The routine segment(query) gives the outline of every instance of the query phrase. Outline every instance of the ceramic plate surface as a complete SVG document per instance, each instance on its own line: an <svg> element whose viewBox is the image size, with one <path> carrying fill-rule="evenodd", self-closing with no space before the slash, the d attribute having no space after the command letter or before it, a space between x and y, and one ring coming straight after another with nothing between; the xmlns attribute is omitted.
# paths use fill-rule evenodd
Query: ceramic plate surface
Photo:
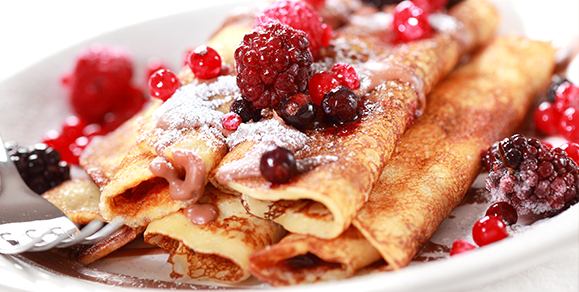
<svg viewBox="0 0 579 292"><path fill-rule="evenodd" d="M551 219L539 221L528 227L512 230L513 236L499 242L453 258L436 259L448 253L448 248L456 238L470 239L470 229L475 221L482 216L489 203L471 197L471 201L465 200L442 225L431 241L431 249L427 249L408 267L396 272L367 275L341 281L284 288L280 290L324 291L463 291L495 279L516 273L551 258L561 250L570 249L577 253L579 226L579 205ZM136 65L135 72L143 72L146 61L151 57L160 57L177 71L184 51L205 42L219 26L234 4L226 3L221 5L186 12L145 22L113 31L66 49L31 66L0 83L0 132L5 140L15 140L24 145L38 142L48 129L58 128L63 118L70 113L65 91L59 84L60 75L51 72L68 72L72 68L77 52L91 43L97 42L124 47L133 55ZM168 276L172 267L166 262L167 254L152 251L108 257L86 268L51 257L31 256L33 260L23 257L0 256L0 291L132 291L147 287L157 290L178 289L212 289L214 284L189 280L182 284L176 283ZM563 46L578 41L579 27L576 1L555 1L546 6L545 1L493 0L503 17L500 33L517 33ZM253 280L232 289L270 288ZM569 76L577 82L579 68L575 59ZM243 6L251 5L252 1L235 1L235 5ZM483 176L473 186L481 187ZM103 285L103 277L109 280Z"/></svg>

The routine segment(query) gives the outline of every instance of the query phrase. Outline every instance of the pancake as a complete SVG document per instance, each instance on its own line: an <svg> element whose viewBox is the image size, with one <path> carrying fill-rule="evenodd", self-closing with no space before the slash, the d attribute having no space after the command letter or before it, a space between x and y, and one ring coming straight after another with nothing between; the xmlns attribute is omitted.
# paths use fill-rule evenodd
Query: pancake
<svg viewBox="0 0 579 292"><path fill-rule="evenodd" d="M85 225L94 220L103 220L100 214L98 205L100 201L100 191L94 182L88 178L74 178L76 179L66 181L42 194L42 197L50 202L64 212L69 219L75 223L81 225Z"/></svg>
<svg viewBox="0 0 579 292"><path fill-rule="evenodd" d="M338 62L351 63L359 71L361 88L356 92L363 97L364 110L358 121L347 125L335 127L320 127L302 132L288 128L273 114L267 119L251 124L242 124L234 134L228 137L229 152L210 175L210 182L223 190L242 194L247 210L258 217L274 220L292 233L308 234L323 238L335 238L350 226L353 218L366 201L370 192L401 136L416 116L423 111L424 95L457 64L460 58L472 48L489 40L497 26L498 15L491 5L481 0L467 0L457 5L450 11L448 20L456 25L450 29L438 31L433 37L404 44L393 44L383 38L390 33L387 29L368 29L369 23L352 23L339 30L325 59L314 66L324 68ZM259 157L272 144L294 150L297 160L309 170L296 176L288 183L274 185L263 178L258 171ZM374 17L382 17L383 13L365 17L371 22Z"/></svg>
<svg viewBox="0 0 579 292"><path fill-rule="evenodd" d="M146 242L157 245L171 253L168 261L173 265L172 277L181 277L186 276L197 279L208 279L226 283L237 283L245 280L250 277L248 270L250 254L269 245L277 242L286 232L278 225L268 220L260 219L247 213L241 203L238 197L221 192L209 186L205 192L205 196L201 199L200 204L214 204L219 210L219 216L215 221L202 225L195 224L182 212L177 212L163 218L154 221L149 224L144 234L144 238Z"/></svg>
<svg viewBox="0 0 579 292"><path fill-rule="evenodd" d="M550 44L516 37L500 37L474 57L472 61L454 72L433 90L427 99L426 111L404 135L369 196L368 201L355 217L352 226L338 238L331 240L297 234L290 234L277 244L257 252L251 256L250 272L256 277L275 286L287 285L348 277L365 265L383 260L386 264L379 266L380 270L394 270L405 267L434 233L443 221L460 202L481 169L481 152L496 141L513 133L522 121L533 103L534 97L549 84L554 64L554 50Z"/></svg>

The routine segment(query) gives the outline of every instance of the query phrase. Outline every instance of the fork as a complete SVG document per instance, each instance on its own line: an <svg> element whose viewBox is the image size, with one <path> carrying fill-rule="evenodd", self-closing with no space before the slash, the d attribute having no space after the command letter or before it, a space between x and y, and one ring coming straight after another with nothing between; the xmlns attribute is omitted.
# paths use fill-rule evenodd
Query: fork
<svg viewBox="0 0 579 292"><path fill-rule="evenodd" d="M0 254L13 254L31 251L43 251L53 248L63 248L78 244L93 244L105 238L119 229L123 224L119 221L113 221L105 226L105 223L99 220L93 220L81 230L57 207L31 190L24 181L7 153L1 135L0 138Z"/></svg>

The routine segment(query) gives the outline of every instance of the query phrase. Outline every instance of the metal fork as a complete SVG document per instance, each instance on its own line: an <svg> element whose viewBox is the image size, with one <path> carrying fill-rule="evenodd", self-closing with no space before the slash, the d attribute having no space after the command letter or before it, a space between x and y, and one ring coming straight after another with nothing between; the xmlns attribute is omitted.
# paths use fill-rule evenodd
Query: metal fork
<svg viewBox="0 0 579 292"><path fill-rule="evenodd" d="M118 230L123 224L119 221L114 221L108 224L98 220L94 220L80 230L61 210L31 190L22 179L16 167L7 153L3 141L0 135L0 254L13 254L31 251L44 251L55 247L62 248L78 244L90 244L98 242Z"/></svg>

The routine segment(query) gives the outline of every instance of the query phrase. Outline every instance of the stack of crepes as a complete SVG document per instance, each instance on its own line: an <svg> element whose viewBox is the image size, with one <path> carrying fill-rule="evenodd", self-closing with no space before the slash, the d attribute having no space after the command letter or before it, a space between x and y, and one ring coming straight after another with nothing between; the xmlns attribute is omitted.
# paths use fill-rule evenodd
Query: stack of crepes
<svg viewBox="0 0 579 292"><path fill-rule="evenodd" d="M223 131L219 122L229 103L240 95L233 75L226 75L204 82L197 81L186 69L180 76L185 84L166 103L155 102L116 131L91 143L81 158L81 164L101 191L98 207L92 204L87 213L109 220L121 218L127 226L111 242L84 249L79 257L89 263L133 239L144 230L144 239L170 252L169 260L173 265L173 275L233 283L245 280L252 274L273 285L284 285L347 277L366 266L383 259L386 269L396 269L406 265L460 200L480 168L479 151L513 130L530 104L533 96L549 78L552 68L552 49L548 45L517 39L501 39L470 63L454 73L425 99L433 87L452 70L466 53L490 40L498 23L498 15L491 5L481 0L466 0L453 7L432 37L404 44L393 44L383 39L391 30L372 26L385 14L377 12L337 29L332 43L316 66L323 71L338 62L353 64L361 78L361 87L356 93L364 98L365 111L357 122L347 126L323 128L301 132L284 124L273 114L258 122L242 124L234 134ZM262 152L272 144L292 149L299 163L310 169L285 184L273 185L254 172ZM251 27L247 17L236 17L222 28L209 43L218 49L230 68L235 45ZM194 220L207 221L201 210L215 215L214 221L195 224ZM414 122L401 144L397 144L405 131ZM57 201L64 196L56 192L51 195ZM189 190L185 196L178 191ZM289 235L277 243L289 231Z"/></svg>

